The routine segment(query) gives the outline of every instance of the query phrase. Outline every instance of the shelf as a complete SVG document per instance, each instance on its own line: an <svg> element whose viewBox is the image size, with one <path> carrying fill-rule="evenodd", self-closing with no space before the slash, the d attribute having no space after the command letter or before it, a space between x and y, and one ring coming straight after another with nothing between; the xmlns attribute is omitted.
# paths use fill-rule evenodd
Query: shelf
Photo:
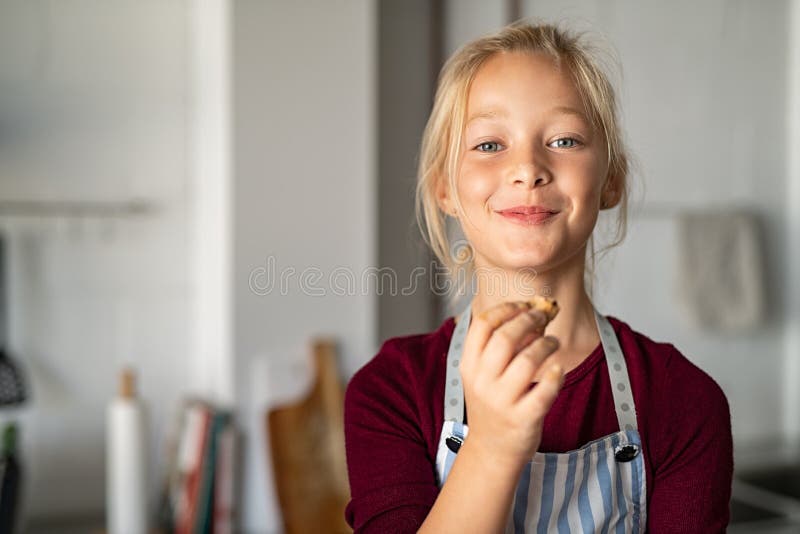
<svg viewBox="0 0 800 534"><path fill-rule="evenodd" d="M146 215L154 211L154 207L151 203L141 200L133 200L125 202L51 201L29 200L0 200L0 217L10 216L15 217L40 217L113 218L132 217Z"/></svg>

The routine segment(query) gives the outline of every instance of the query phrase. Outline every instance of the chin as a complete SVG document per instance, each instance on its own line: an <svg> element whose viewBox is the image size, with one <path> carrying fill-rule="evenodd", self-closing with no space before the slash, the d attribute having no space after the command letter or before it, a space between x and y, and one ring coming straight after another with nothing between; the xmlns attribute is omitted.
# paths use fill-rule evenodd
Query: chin
<svg viewBox="0 0 800 534"><path fill-rule="evenodd" d="M507 269L519 271L526 270L540 271L544 270L551 264L552 258L548 258L537 255L527 255L508 258L506 265Z"/></svg>

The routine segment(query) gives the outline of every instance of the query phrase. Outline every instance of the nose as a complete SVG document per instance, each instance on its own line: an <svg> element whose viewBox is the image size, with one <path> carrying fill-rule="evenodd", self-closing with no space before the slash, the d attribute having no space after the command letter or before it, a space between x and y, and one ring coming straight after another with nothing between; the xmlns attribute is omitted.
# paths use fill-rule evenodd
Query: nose
<svg viewBox="0 0 800 534"><path fill-rule="evenodd" d="M518 185L530 188L546 185L552 181L552 174L546 163L546 159L540 154L536 154L534 149L527 149L519 153L510 161L507 173L509 183L516 186Z"/></svg>

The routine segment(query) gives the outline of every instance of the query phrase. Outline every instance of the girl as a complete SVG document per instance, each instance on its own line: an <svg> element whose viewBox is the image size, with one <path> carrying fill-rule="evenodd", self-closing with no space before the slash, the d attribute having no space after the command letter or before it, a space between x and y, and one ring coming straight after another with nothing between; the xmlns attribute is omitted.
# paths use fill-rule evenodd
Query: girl
<svg viewBox="0 0 800 534"><path fill-rule="evenodd" d="M458 317L450 317L433 333L389 339L376 356L353 377L347 389L345 407L346 448L352 497L345 516L356 532L478 532L720 532L727 527L732 476L732 443L728 402L718 385L670 344L655 342L617 318L602 316L592 305L584 280L590 239L600 210L618 207L623 236L628 192L628 162L619 129L613 88L581 37L552 26L516 24L462 47L444 66L422 144L417 201L426 239L440 260L454 272L459 267L450 256L444 216L456 218L470 246L466 269L475 284L474 298ZM553 320L518 303L534 294L552 296L561 310Z"/></svg>

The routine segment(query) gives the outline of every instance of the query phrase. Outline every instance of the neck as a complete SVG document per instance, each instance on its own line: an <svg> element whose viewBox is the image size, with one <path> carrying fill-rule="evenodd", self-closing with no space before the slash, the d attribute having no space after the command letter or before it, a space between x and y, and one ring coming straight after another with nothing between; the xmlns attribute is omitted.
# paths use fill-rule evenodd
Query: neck
<svg viewBox="0 0 800 534"><path fill-rule="evenodd" d="M476 292L472 302L472 316L505 301L526 300L532 295L546 296L557 300L560 311L547 327L545 333L559 339L559 349L551 357L567 371L571 370L587 357L600 341L595 321L593 304L586 291L584 283L584 253L575 254L575 260L559 266L555 269L539 272L523 286L523 278L517 270L506 271L496 268L479 267L476 283Z"/></svg>

